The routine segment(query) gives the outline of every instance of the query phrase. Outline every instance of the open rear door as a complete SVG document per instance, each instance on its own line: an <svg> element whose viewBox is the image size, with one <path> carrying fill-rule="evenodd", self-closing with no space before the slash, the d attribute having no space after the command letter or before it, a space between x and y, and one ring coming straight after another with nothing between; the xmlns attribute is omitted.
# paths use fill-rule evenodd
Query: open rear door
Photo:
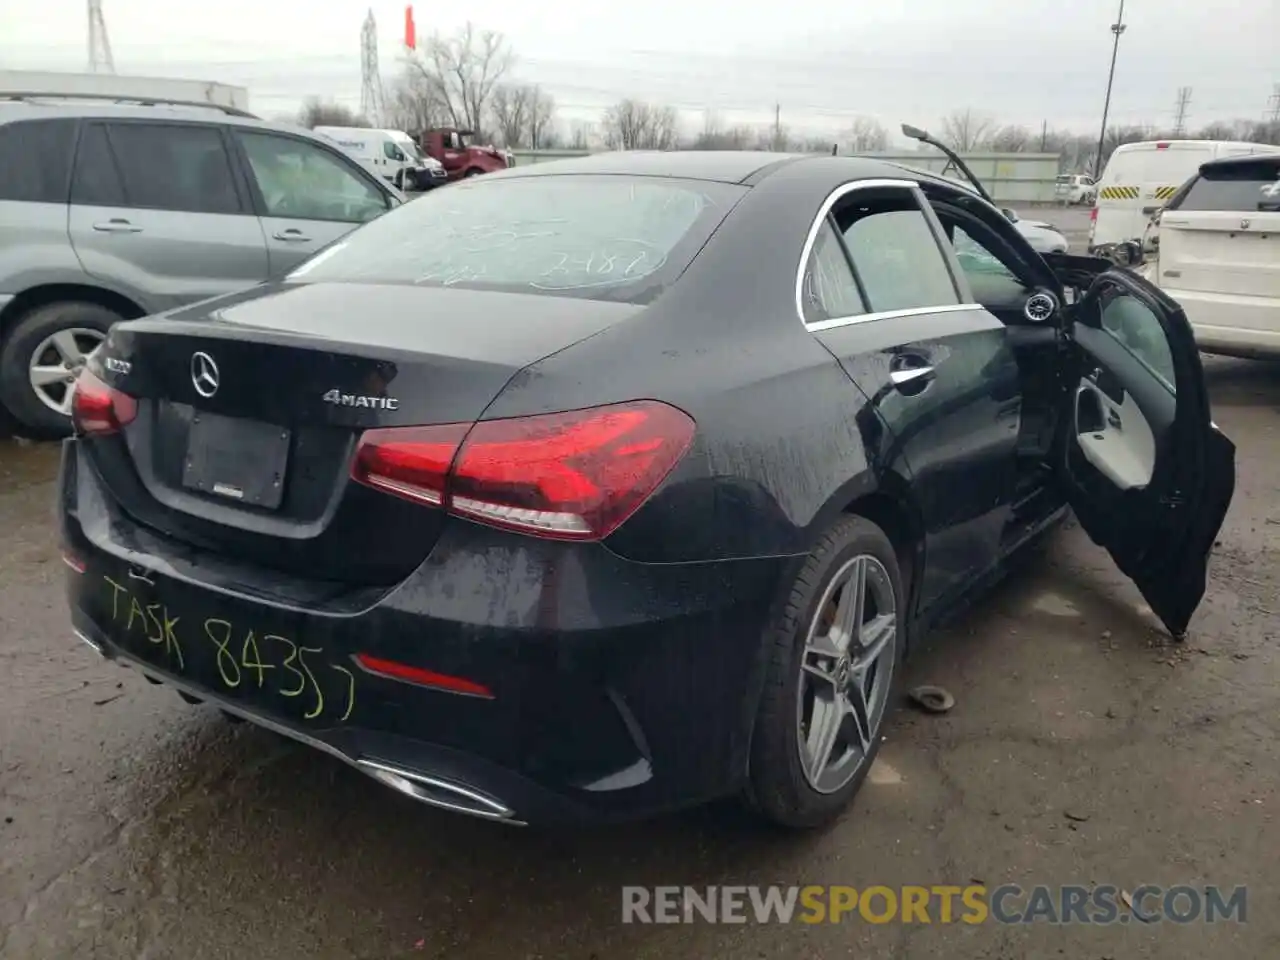
<svg viewBox="0 0 1280 960"><path fill-rule="evenodd" d="M1174 637L1181 638L1205 591L1208 558L1234 492L1234 445L1212 424L1201 362L1189 324L1179 305L1147 282L1127 271L1109 270L1099 274L1073 309L1070 331L1076 368L1069 370L1064 440L1057 471L1078 519L1093 540L1107 549L1121 570L1130 577Z"/></svg>

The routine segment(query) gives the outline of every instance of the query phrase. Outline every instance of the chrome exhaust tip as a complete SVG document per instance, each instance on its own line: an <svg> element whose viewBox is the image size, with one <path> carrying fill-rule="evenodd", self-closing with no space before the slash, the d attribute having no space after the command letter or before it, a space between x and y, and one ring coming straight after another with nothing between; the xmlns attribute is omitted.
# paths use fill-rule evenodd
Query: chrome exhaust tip
<svg viewBox="0 0 1280 960"><path fill-rule="evenodd" d="M420 802L450 811L515 825L526 825L515 818L514 811L497 799L470 787L413 771L383 761L363 758L357 761L357 767L370 776L389 787Z"/></svg>

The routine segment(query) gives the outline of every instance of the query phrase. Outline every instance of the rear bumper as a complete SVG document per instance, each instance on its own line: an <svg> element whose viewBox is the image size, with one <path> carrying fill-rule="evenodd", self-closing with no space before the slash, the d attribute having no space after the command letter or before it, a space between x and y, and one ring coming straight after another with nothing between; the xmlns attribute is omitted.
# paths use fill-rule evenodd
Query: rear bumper
<svg viewBox="0 0 1280 960"><path fill-rule="evenodd" d="M1246 356L1280 357L1280 298L1257 297L1189 291L1166 287L1164 291L1181 305L1194 331L1198 346L1207 351Z"/></svg>
<svg viewBox="0 0 1280 960"><path fill-rule="evenodd" d="M59 510L66 549L82 569L67 572L73 628L104 655L233 713L325 751L425 803L499 820L524 823L590 823L638 818L731 794L743 781L762 672L763 629L790 560L776 558L711 564L655 565L627 562L600 544L550 544L461 522L450 523L425 563L401 585L355 610L338 597L303 608L280 601L267 572L230 571L216 558L137 526L115 506L75 440L64 445ZM354 658L357 652L482 684L492 698L448 692L369 673ZM303 649L319 684L295 695L284 692L287 646ZM160 620L172 622L173 653ZM242 659L229 686L230 657Z"/></svg>

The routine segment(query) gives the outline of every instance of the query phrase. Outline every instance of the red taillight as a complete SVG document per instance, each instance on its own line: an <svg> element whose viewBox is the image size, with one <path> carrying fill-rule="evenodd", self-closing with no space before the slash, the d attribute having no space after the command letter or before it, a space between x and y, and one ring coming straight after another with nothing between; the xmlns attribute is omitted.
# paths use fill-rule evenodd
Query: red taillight
<svg viewBox="0 0 1280 960"><path fill-rule="evenodd" d="M1092 208L1090 215L1090 219L1091 223L1096 223L1098 215L1098 208L1096 206Z"/></svg>
<svg viewBox="0 0 1280 960"><path fill-rule="evenodd" d="M117 432L136 417L138 406L136 399L108 385L87 369L82 370L73 387L72 408L72 421L77 432L86 435L103 435Z"/></svg>
<svg viewBox="0 0 1280 960"><path fill-rule="evenodd" d="M496 526L559 539L588 540L606 537L636 511L673 468L692 443L695 425L685 413L657 401L640 401L568 412L463 424L372 430L362 435L351 474L359 482L422 503L444 506L448 511Z"/></svg>
<svg viewBox="0 0 1280 960"><path fill-rule="evenodd" d="M1156 150L1164 150L1169 148L1170 143L1166 142L1156 142Z"/></svg>
<svg viewBox="0 0 1280 960"><path fill-rule="evenodd" d="M353 478L362 483L415 501L432 505L443 505L447 474L459 447L471 428L471 424L447 424L434 426L384 429L366 431L360 439L352 469Z"/></svg>

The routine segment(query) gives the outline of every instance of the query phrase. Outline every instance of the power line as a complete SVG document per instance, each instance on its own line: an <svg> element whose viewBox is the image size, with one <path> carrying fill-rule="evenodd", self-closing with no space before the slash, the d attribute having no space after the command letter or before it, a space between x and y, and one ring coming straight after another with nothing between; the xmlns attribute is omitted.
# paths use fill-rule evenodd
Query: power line
<svg viewBox="0 0 1280 960"><path fill-rule="evenodd" d="M1185 125L1192 93L1192 87L1181 87L1178 91L1175 113L1174 133L1180 137L1185 131Z"/></svg>

